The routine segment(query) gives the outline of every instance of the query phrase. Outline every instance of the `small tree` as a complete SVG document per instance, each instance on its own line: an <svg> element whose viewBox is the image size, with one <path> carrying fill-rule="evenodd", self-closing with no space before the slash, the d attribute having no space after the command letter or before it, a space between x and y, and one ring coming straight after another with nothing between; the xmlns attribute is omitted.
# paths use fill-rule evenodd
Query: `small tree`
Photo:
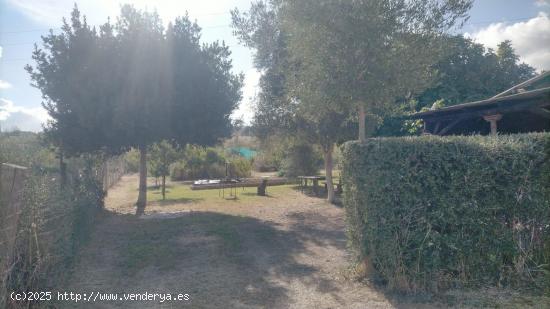
<svg viewBox="0 0 550 309"><path fill-rule="evenodd" d="M152 145L149 150L150 158L150 162L151 174L155 177L162 177L161 188L163 200L165 199L166 185L166 178L170 173L170 165L175 162L178 158L178 152L168 141L164 140L160 142Z"/></svg>

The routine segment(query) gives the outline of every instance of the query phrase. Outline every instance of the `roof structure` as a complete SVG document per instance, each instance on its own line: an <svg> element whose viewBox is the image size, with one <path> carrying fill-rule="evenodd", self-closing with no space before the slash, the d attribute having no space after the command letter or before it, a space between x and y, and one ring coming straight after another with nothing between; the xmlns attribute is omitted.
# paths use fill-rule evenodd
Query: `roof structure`
<svg viewBox="0 0 550 309"><path fill-rule="evenodd" d="M458 134L470 134L474 133L485 134L489 133L494 134L498 132L505 133L516 133L542 131L550 131L550 71L541 74L529 80L519 84L489 99L461 104L417 113L410 115L408 119L423 119L425 124L424 129L425 133L441 135Z"/></svg>

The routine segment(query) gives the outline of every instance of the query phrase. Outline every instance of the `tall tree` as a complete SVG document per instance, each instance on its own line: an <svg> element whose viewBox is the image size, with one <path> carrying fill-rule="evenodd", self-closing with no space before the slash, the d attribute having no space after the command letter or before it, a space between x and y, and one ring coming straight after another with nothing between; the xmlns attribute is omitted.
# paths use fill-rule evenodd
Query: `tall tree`
<svg viewBox="0 0 550 309"><path fill-rule="evenodd" d="M295 105L288 101L286 89L286 74L290 68L287 50L287 38L281 27L279 12L278 0L260 0L252 3L250 9L246 12L241 12L237 9L232 10L232 24L235 34L243 45L254 49L254 65L262 73L259 84L261 90L256 99L256 106L253 125L255 131L261 138L265 138L272 133L272 128L277 127L288 128L291 124Z"/></svg>
<svg viewBox="0 0 550 309"><path fill-rule="evenodd" d="M433 74L431 67L438 59L441 52L440 35L465 18L467 12L471 6L471 0L417 1L398 0L350 1L326 0L281 0L280 5L284 29L288 34L288 51L302 66L314 68L320 76L325 76L331 80L324 84L325 90L335 98L329 102L338 102L357 109L359 126L359 140L364 141L366 137L365 117L368 113L378 115L391 108L396 98L403 97L426 87Z"/></svg>
<svg viewBox="0 0 550 309"><path fill-rule="evenodd" d="M164 139L170 139L181 145L188 143L209 144L230 133L229 115L241 98L242 76L233 74L228 47L217 42L210 44L200 45L200 28L186 17L179 18L165 30L162 21L156 13L140 11L129 5L124 5L114 27L109 22L100 27L99 34L87 24L76 7L72 12L70 24L64 21L62 34L51 33L43 39L43 50L36 47L33 56L37 66L27 68L35 86L41 90L45 100L44 105L53 119L48 125L47 131L54 141L66 152L76 155L87 152L98 151L118 152L132 147L140 150L140 170L139 191L136 214L143 214L146 205L147 155L147 146Z"/></svg>
<svg viewBox="0 0 550 309"><path fill-rule="evenodd" d="M107 23L101 26L99 33L87 24L85 17L81 17L79 10L75 5L69 21L64 19L61 33L55 34L51 30L48 36L43 37L43 49L36 45L32 56L36 63L35 67L28 65L24 68L30 73L32 85L40 89L44 100L42 104L54 121L49 122L45 130L47 140L57 147L60 164L61 182L63 186L65 176L65 168L64 157L77 155L81 153L101 150L107 144L113 146L108 140L112 129L112 119L113 101L111 96L113 88L111 77L107 70L108 62L113 60L111 52L113 45L113 28L111 24ZM119 152L121 147L110 147L111 152Z"/></svg>
<svg viewBox="0 0 550 309"><path fill-rule="evenodd" d="M33 85L41 90L44 101L42 105L54 120L50 122L46 129L46 133L54 144L63 148L63 152L70 155L100 149L110 126L109 117L103 118L101 122L96 119L110 114L112 107L111 102L105 94L97 91L104 76L102 69L95 66L100 64L99 59L106 56L103 48L107 43L111 35L109 23L103 26L100 37L87 23L85 18L81 17L76 5L71 14L70 21L63 20L63 26L60 34L54 34L52 30L48 36L43 37L43 50L36 46L32 56L36 63L35 68L27 64L26 69L30 74ZM92 130L95 134L86 134Z"/></svg>
<svg viewBox="0 0 550 309"><path fill-rule="evenodd" d="M121 8L121 12L116 24L118 62L115 66L114 75L118 81L120 89L116 95L118 102L114 111L115 131L121 142L139 150L140 156L139 191L137 203L137 214L143 214L147 198L147 167L146 162L148 145L155 143L170 135L170 131L165 121L170 116L169 106L169 96L171 89L169 70L170 63L167 59L163 24L158 14L138 10L131 6L126 5Z"/></svg>
<svg viewBox="0 0 550 309"><path fill-rule="evenodd" d="M173 88L171 102L171 124L172 138L181 145L189 143L207 145L217 143L221 137L231 136L231 124L230 115L242 97L241 90L244 78L243 74L233 74L232 67L231 52L225 44L217 41L209 44L200 45L200 28L186 17L176 19L175 23L168 28L167 37L171 62L171 72Z"/></svg>
<svg viewBox="0 0 550 309"><path fill-rule="evenodd" d="M292 59L287 51L288 38L282 26L279 1L260 1L253 3L249 11L242 13L237 10L232 11L235 32L241 41L255 50L255 66L264 72L260 81L261 92L258 96L254 123L258 134L263 137L276 133L289 135L319 145L323 151L327 184L327 198L330 202L334 202L334 188L332 178L333 161L332 156L335 144L349 138L349 113L345 107L327 108L334 102L329 102L332 97L328 95L329 85L326 78L314 66L303 67L301 59Z"/></svg>

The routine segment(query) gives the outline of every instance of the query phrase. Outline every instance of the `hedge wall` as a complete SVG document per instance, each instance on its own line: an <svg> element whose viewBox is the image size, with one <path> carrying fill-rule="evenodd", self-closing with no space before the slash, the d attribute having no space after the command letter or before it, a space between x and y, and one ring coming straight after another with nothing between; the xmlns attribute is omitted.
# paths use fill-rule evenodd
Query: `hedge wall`
<svg viewBox="0 0 550 309"><path fill-rule="evenodd" d="M477 136L461 137L443 137L432 136L372 139L363 144L349 142L343 146L343 174L349 241L359 258L369 262L390 289L407 292L436 291L456 286L489 285L527 285L531 287L548 288L550 256L550 170L549 157L550 134L529 134L523 135L488 137Z"/></svg>

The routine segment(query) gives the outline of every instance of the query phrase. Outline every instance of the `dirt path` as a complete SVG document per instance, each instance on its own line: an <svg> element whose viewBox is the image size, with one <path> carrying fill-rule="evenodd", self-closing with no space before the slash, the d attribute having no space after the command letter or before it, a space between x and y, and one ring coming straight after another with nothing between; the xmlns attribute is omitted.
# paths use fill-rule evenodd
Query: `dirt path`
<svg viewBox="0 0 550 309"><path fill-rule="evenodd" d="M267 197L255 205L227 202L213 205L190 202L170 206L170 214L164 214L157 209L155 214L144 219L121 213L119 209L127 209L135 199L135 176L127 176L109 192L106 204L109 213L101 220L88 246L82 250L79 260L67 285L72 291L90 294L92 292L115 293L188 293L191 301L171 302L109 301L86 303L78 303L76 307L95 308L362 308L394 308L384 295L364 285L345 278L346 269L349 265L344 228L343 210L316 198L311 198L290 189L285 196L274 198ZM75 303L62 303L68 308L73 308Z"/></svg>

